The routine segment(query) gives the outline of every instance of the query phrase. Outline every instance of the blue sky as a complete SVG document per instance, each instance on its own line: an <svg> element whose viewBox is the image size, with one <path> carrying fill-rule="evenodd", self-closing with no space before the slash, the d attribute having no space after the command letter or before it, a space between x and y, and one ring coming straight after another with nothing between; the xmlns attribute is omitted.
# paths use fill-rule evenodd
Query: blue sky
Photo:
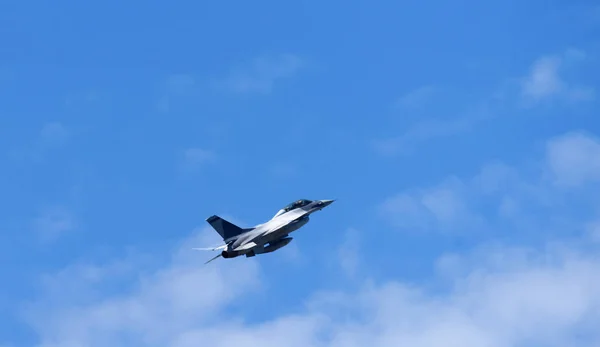
<svg viewBox="0 0 600 347"><path fill-rule="evenodd" d="M591 346L600 342L600 334L589 326L600 317L600 259L596 254L600 240L600 123L598 119L600 7L592 1L490 1L316 2L147 2L8 1L0 4L0 168L0 278L0 347L143 346L223 346L243 340L251 345L288 346L446 346L450 342L465 346ZM220 240L204 219L215 213L246 227L266 221L281 207L298 198L338 200L295 235L293 243L275 253L250 259L221 260L202 266L213 255L189 251L191 247L211 246Z"/></svg>

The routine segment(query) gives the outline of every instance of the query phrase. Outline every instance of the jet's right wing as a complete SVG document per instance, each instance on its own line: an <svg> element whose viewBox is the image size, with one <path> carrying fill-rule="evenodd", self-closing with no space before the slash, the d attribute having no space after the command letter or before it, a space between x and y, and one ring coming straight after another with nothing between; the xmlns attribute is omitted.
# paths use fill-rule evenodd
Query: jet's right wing
<svg viewBox="0 0 600 347"><path fill-rule="evenodd" d="M256 243L251 241L251 242L246 243L236 248L234 248L234 251L242 251L251 249L257 246L257 244Z"/></svg>
<svg viewBox="0 0 600 347"><path fill-rule="evenodd" d="M278 231L282 228L288 225L294 221L306 216L309 212L302 210L294 210L273 219L261 226L262 232L257 234L257 238L266 236L266 235L274 233Z"/></svg>

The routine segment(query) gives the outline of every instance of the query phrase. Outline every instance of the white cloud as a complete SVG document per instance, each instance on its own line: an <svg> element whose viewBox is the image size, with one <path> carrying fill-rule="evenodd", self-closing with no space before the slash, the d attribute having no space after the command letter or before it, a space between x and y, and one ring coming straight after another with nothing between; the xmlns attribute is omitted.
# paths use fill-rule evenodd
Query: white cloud
<svg viewBox="0 0 600 347"><path fill-rule="evenodd" d="M558 185L574 186L578 186L589 182L600 181L600 140L596 138L581 132L574 132L558 137L549 142L547 146L547 160L555 181Z"/></svg>
<svg viewBox="0 0 600 347"><path fill-rule="evenodd" d="M341 269L348 277L353 278L355 277L360 269L360 242L361 240L359 232L355 229L351 228L346 231L342 242L338 249L338 255Z"/></svg>
<svg viewBox="0 0 600 347"><path fill-rule="evenodd" d="M599 242L600 244L600 220L586 224L586 230L588 234L588 237L594 242Z"/></svg>
<svg viewBox="0 0 600 347"><path fill-rule="evenodd" d="M483 123L506 113L507 104L518 107L523 106L529 107L557 101L570 104L593 100L596 96L596 89L571 80L569 73L578 68L589 58L586 52L573 48L568 48L563 54L544 56L534 61L527 75L516 79L509 79L502 82L493 93L481 99L469 113L452 118L432 118L416 122L397 136L375 140L370 144L376 152L384 156L401 155L411 155L421 144L435 139L451 137L471 131ZM406 94L394 104L399 107L413 108L429 101L436 90L430 86L424 86Z"/></svg>
<svg viewBox="0 0 600 347"><path fill-rule="evenodd" d="M559 93L564 87L558 73L561 60L557 57L542 57L534 63L529 76L524 80L523 91L524 95L539 99L544 98Z"/></svg>
<svg viewBox="0 0 600 347"><path fill-rule="evenodd" d="M581 132L571 132L548 141L543 160L528 161L529 170L520 172L502 163L494 162L484 165L478 174L471 178L463 179L453 178L439 185L427 188L410 189L396 194L383 201L379 208L380 215L388 221L390 225L403 230L454 232L464 232L489 229L491 223L504 222L503 227L510 225L513 229L523 231L545 228L560 233L560 227L576 223L577 218L566 219L556 214L562 208L572 203L585 204L593 203L595 193L599 193L600 173L600 139ZM577 213L588 213L580 209L574 209ZM579 197L579 201L569 201ZM585 188L577 191L572 188Z"/></svg>
<svg viewBox="0 0 600 347"><path fill-rule="evenodd" d="M408 128L405 132L398 136L386 139L374 141L373 146L376 151L382 155L409 155L415 151L416 147L429 140L452 136L472 130L476 126L481 122L489 119L489 115L485 113L481 113L476 116L472 115L446 120L436 119L431 119L419 122Z"/></svg>
<svg viewBox="0 0 600 347"><path fill-rule="evenodd" d="M169 264L153 271L137 267L138 274L133 273L133 282L124 288L132 288L109 297L100 297L88 294L105 281L110 281L112 272L121 271L126 264L116 267L110 263L110 272L97 266L75 266L60 274L62 288L77 288L75 299L71 295L72 291L57 291L49 283L57 283L46 278L45 285L51 290L39 301L29 306L25 315L30 323L38 330L41 338L40 346L114 346L129 345L127 341L134 341L138 344L159 345L164 341L169 345L179 334L192 329L199 324L210 326L211 322L223 319L221 310L239 296L247 295L261 287L255 262L248 259L216 262L202 265L210 254L191 251L192 247L209 244L210 235L205 231L183 242L179 249L175 251Z"/></svg>
<svg viewBox="0 0 600 347"><path fill-rule="evenodd" d="M576 49L569 49L562 55L543 56L534 62L528 75L522 80L522 95L527 100L537 102L548 99L559 98L569 101L584 101L593 99L595 96L595 89L570 83L561 76L561 71L567 68L570 63L575 63L586 59L586 53Z"/></svg>
<svg viewBox="0 0 600 347"><path fill-rule="evenodd" d="M314 294L304 299L303 306L283 306L268 300L269 318L255 316L251 306L270 293L259 293L266 278L257 266L260 258L221 260L202 267L206 257L188 250L194 246L214 244L217 240L216 233L209 230L184 241L172 256L171 261L152 271L141 265L123 266L123 262L109 262L106 267L75 266L44 282L47 290L27 309L27 317L38 335L40 347L94 346L158 346L183 347L203 345L219 347L239 344L269 346L359 347L426 346L500 347L533 345L590 347L600 345L600 334L596 322L600 321L600 258L597 244L586 244L589 234L596 229L597 214L590 224L580 221L575 229L581 234L575 240L570 229L568 238L550 238L542 228L545 241L537 248L508 246L500 243L480 245L470 252L443 254L434 262L438 275L426 283L408 282L388 277L379 280L366 277L358 290L340 289L326 290L316 287ZM525 179L527 173L495 163L485 167L473 180L451 179L433 188L410 191L399 199L400 210L409 219L414 211L418 217L414 223L428 228L437 227L439 223L460 224L469 220L480 195L509 196L519 205L528 206L532 197L543 197L537 190L554 188L538 176L530 179L540 184L533 186ZM81 295L104 285L116 277L133 279L125 285L111 286L126 289ZM572 218L570 206L558 204L551 217L546 213L531 218ZM54 283L70 289L76 284L78 294L74 299L73 290L57 291ZM369 259L350 261L348 268L352 271ZM432 289L431 281L443 283L445 287ZM391 257L389 266L401 266ZM550 161L541 163L542 168L551 167ZM553 153L551 144L547 153Z"/></svg>
<svg viewBox="0 0 600 347"><path fill-rule="evenodd" d="M427 212L421 204L419 197L406 193L401 193L385 200L380 207L380 212L386 216L395 226L407 228L427 229L429 226L429 216Z"/></svg>
<svg viewBox="0 0 600 347"><path fill-rule="evenodd" d="M453 220L465 210L466 208L464 203L455 190L449 187L442 187L435 190L425 192L421 197L421 203L426 208L435 216L435 218L443 222L449 222Z"/></svg>
<svg viewBox="0 0 600 347"><path fill-rule="evenodd" d="M493 194L502 191L506 191L508 187L514 184L520 180L518 173L512 168L507 165L500 162L492 162L483 166L478 175L474 178L473 183L476 189L480 191L484 194Z"/></svg>
<svg viewBox="0 0 600 347"><path fill-rule="evenodd" d="M465 267L464 260L460 255L454 254L444 254L438 258L435 262L435 267L436 273L439 277L443 279L447 279L451 280L458 277L462 275Z"/></svg>
<svg viewBox="0 0 600 347"><path fill-rule="evenodd" d="M387 199L379 206L379 213L393 225L401 229L409 231L429 231L433 230L461 232L468 227L473 227L481 223L480 218L474 214L468 202L468 192L463 182L456 178L451 178L440 185L430 188L414 190L398 194Z"/></svg>
<svg viewBox="0 0 600 347"><path fill-rule="evenodd" d="M380 347L405 345L416 346L513 346L527 344L554 346L596 346L600 341L600 332L593 323L600 318L600 257L573 249L549 247L541 251L509 248L486 249L455 259L465 266L465 275L450 277L450 291L436 294L423 287L391 280L380 283L367 283L356 292L339 291L321 292L305 301L305 308L265 320L249 320L227 313L231 303L245 304L242 298L256 288L256 264L247 261L215 263L215 267L202 267L198 261L174 261L165 268L141 277L136 289L125 295L117 295L74 307L64 298L63 306L40 312L33 306L30 313L40 338L40 346L48 347L87 346L165 346L182 347L204 345L219 347L240 344L270 346L326 346L349 347L366 345ZM80 280L74 272L71 281Z"/></svg>
<svg viewBox="0 0 600 347"><path fill-rule="evenodd" d="M451 136L461 132L467 131L473 125L470 120L465 118L447 121L437 120L429 120L418 123L409 129L400 136L388 139L375 141L374 146L379 153L386 155L403 154L408 154L415 150L415 146L425 141L435 138Z"/></svg>
<svg viewBox="0 0 600 347"><path fill-rule="evenodd" d="M281 54L273 56L262 56L255 59L250 67L238 67L232 70L229 75L223 82L219 83L219 86L234 92L241 93L256 93L267 94L271 92L274 86L279 80L292 77L304 64L301 58L292 54Z"/></svg>

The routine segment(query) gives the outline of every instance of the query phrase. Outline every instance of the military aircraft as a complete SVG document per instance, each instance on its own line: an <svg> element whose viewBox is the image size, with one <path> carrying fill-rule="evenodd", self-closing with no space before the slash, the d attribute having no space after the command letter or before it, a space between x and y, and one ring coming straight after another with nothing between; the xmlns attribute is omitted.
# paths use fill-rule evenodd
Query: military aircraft
<svg viewBox="0 0 600 347"><path fill-rule="evenodd" d="M293 239L287 235L305 225L309 220L309 216L314 212L319 211L331 204L335 200L313 200L301 199L287 205L281 209L268 221L250 228L242 228L215 215L205 219L219 234L223 239L224 245L211 248L192 248L195 250L203 250L214 251L221 250L221 253L206 262L206 264L220 257L227 258L234 258L243 255L247 257L252 257L258 254L270 253L287 245Z"/></svg>

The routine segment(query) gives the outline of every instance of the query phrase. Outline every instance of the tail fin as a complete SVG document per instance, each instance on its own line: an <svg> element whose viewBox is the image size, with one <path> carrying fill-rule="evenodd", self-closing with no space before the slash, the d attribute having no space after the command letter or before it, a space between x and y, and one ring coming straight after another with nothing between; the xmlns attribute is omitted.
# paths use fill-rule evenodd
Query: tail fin
<svg viewBox="0 0 600 347"><path fill-rule="evenodd" d="M214 215L206 220L219 234L224 240L237 236L251 229L244 229L237 226L218 216Z"/></svg>

